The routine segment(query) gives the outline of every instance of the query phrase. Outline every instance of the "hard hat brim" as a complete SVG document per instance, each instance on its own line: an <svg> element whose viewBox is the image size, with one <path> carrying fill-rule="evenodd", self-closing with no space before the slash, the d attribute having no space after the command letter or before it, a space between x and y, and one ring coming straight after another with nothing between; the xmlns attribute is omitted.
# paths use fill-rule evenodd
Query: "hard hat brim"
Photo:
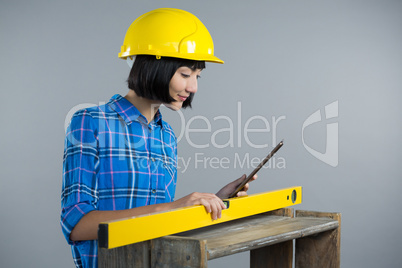
<svg viewBox="0 0 402 268"><path fill-rule="evenodd" d="M201 61L224 64L224 61L215 56L211 55L202 55L191 53L165 53L167 52L161 53L153 53L149 51L144 51L143 53L139 52L135 53L136 54L126 53L119 53L118 57L122 59L127 59L127 57L139 55L154 55L157 57L170 57L186 59L200 61Z"/></svg>

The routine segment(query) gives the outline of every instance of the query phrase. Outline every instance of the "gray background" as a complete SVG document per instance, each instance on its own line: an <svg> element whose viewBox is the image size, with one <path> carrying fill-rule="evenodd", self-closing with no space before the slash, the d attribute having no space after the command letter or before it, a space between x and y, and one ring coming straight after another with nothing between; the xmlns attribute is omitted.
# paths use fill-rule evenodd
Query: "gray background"
<svg viewBox="0 0 402 268"><path fill-rule="evenodd" d="M278 140L285 137L285 145L278 154L285 162L285 168L269 168L261 171L250 192L257 193L297 185L303 186L303 202L296 209L342 212L341 267L398 267L402 261L400 251L402 240L400 189L402 147L399 138L401 133L402 39L402 1L136 1L0 1L0 78L1 98L0 267L73 267L70 250L62 235L59 224L61 177L65 118L75 106L86 103L99 104L107 101L115 93L126 94L127 88L125 82L129 70L125 62L117 58L127 28L136 17L157 7L176 7L192 12L204 22L214 39L216 55L226 61L224 65L208 64L202 76L192 110L183 111L186 122L195 116L203 116L211 122L211 132L190 133L191 142L202 144L210 143L210 148L196 149L185 137L179 141L179 156L194 160L197 153L205 157L230 158L230 165L219 169L207 163L205 167L193 163L186 171L179 169L177 198L193 191L216 192L222 184L251 171L251 167L235 165L235 155L262 158L273 145L272 133L250 133L250 140L256 144L269 143L269 148L258 149L248 145L243 136L239 147L237 128L244 128L245 121L253 116L262 116L272 123L272 118L287 117L278 123L276 134ZM305 143L319 152L325 152L326 123L339 123L339 166L332 167L315 158L304 148L301 136L302 125L309 115L335 101L339 103L339 117L311 125L305 132ZM226 116L234 121L234 147L216 148L210 142L212 133L228 126L226 122L213 119L218 116ZM210 267L247 267L249 259L247 253L209 262ZM164 119L172 124L177 134L182 130L179 114L164 109ZM218 144L225 144L230 137L228 132L216 136ZM206 128L205 122L196 119L190 128ZM262 120L255 120L249 127L264 128ZM242 124L238 126L238 105L240 101Z"/></svg>

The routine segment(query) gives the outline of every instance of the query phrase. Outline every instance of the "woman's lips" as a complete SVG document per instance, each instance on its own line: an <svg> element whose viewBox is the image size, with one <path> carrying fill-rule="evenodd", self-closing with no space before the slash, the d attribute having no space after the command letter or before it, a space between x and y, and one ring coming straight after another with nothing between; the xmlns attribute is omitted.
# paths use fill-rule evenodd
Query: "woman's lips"
<svg viewBox="0 0 402 268"><path fill-rule="evenodd" d="M183 102L188 98L185 96L178 95L178 96Z"/></svg>

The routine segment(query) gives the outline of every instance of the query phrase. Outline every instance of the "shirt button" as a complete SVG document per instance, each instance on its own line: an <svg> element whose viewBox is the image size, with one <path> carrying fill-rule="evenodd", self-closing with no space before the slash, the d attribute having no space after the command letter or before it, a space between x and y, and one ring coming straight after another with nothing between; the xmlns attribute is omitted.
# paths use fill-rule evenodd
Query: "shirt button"
<svg viewBox="0 0 402 268"><path fill-rule="evenodd" d="M155 188L154 190L153 188L152 193L155 194L156 192Z"/></svg>
<svg viewBox="0 0 402 268"><path fill-rule="evenodd" d="M156 158L151 158L151 162L152 160L154 163L155 159Z"/></svg>

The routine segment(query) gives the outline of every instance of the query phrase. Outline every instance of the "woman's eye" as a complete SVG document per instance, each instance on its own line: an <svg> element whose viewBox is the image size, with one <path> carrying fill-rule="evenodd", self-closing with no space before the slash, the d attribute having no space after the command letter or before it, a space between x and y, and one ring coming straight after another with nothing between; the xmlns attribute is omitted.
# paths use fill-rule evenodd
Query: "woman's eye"
<svg viewBox="0 0 402 268"><path fill-rule="evenodd" d="M190 75L182 73L181 72L182 77L187 78L191 77L190 76Z"/></svg>

